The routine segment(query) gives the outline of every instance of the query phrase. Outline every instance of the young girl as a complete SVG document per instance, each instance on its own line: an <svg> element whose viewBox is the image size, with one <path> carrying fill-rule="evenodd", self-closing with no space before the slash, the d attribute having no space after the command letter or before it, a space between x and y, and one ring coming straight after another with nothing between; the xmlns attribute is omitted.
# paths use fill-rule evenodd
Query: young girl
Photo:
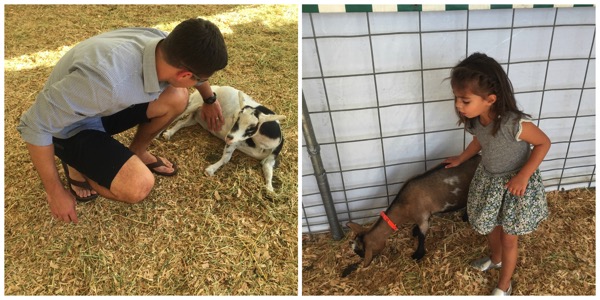
<svg viewBox="0 0 600 300"><path fill-rule="evenodd" d="M459 124L464 124L466 130L473 135L473 140L460 155L446 159L447 167L455 167L481 151L482 160L475 174L470 187L467 209L470 223L478 233L486 235L491 255L471 262L471 266L483 272L496 267L501 269L499 281L491 295L510 295L512 291L511 278L517 263L518 236L534 231L542 220L548 216L548 212L545 191L538 168L550 147L550 141L546 135L532 123L529 116L518 110L510 80L500 65L492 58L480 53L475 53L468 57L453 68L450 79L455 99L455 108L459 118Z"/></svg>

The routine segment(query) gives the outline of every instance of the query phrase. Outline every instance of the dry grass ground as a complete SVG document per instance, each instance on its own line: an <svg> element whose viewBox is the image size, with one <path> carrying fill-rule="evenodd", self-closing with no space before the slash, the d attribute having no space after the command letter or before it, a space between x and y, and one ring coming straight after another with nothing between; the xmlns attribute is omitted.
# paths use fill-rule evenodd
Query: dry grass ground
<svg viewBox="0 0 600 300"><path fill-rule="evenodd" d="M5 9L5 245L4 287L6 295L298 295L297 223L298 187L297 126L298 14L296 5L210 5L178 6L66 5L62 6L8 5ZM175 178L159 177L153 193L139 205L128 205L102 198L76 206L80 224L70 225L52 220L46 201L44 190L16 128L22 113L32 104L56 62L63 53L78 42L99 33L122 27L153 27L168 31L185 19L198 16L211 20L222 29L228 46L230 63L226 70L217 73L210 82L216 85L230 85L242 90L275 111L287 116L282 125L286 141L279 166L274 173L275 195L267 195L259 162L239 153L211 179L203 176L203 168L220 158L224 143L197 127L183 129L169 141L155 140L149 151L168 157L179 164L180 172ZM127 145L131 139L133 130L117 136Z"/></svg>
<svg viewBox="0 0 600 300"><path fill-rule="evenodd" d="M345 277L341 277L342 271L361 260L349 247L354 235L349 234L342 241L333 241L328 233L303 237L302 248L302 295L488 295L497 283L499 273L496 269L483 274L469 267L469 261L487 254L486 239L472 230L468 224L461 221L459 212L432 218L431 227L426 240L427 255L419 263L409 258L416 248L415 240L410 235L411 226L403 226L398 233L389 238L387 248L366 268L361 266ZM547 194L551 216L534 233L520 237L517 267L514 277L513 295L596 295L596 256L595 189L578 189L565 192L551 192Z"/></svg>

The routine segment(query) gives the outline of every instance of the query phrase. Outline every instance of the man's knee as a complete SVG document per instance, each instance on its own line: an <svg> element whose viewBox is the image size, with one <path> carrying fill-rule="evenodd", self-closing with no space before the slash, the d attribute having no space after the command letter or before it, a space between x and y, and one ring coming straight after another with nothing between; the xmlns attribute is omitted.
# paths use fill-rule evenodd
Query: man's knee
<svg viewBox="0 0 600 300"><path fill-rule="evenodd" d="M171 120L180 115L184 112L188 104L189 94L188 90L184 88L176 88L170 87L163 91L156 101L152 101L148 106L146 114L149 119L161 118L165 118L165 120Z"/></svg>
<svg viewBox="0 0 600 300"><path fill-rule="evenodd" d="M185 88L173 88L173 91L171 91L165 96L169 97L169 101L166 101L171 108L171 110L174 114L178 115L182 114L185 110L188 104L189 98L189 91Z"/></svg>
<svg viewBox="0 0 600 300"><path fill-rule="evenodd" d="M137 203L145 199L150 193L155 183L155 177L150 171L136 156L133 156L121 169L111 184L111 191L118 200L129 203Z"/></svg>
<svg viewBox="0 0 600 300"><path fill-rule="evenodd" d="M137 179L135 184L130 190L125 197L126 197L126 202L134 204L134 203L138 203L145 199L149 195L153 188L155 183L155 178L150 172L149 176L141 176Z"/></svg>

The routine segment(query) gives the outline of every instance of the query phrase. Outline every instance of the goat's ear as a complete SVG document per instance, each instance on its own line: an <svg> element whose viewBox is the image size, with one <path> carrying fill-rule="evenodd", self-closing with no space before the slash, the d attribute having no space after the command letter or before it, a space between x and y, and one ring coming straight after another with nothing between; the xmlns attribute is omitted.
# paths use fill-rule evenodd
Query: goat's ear
<svg viewBox="0 0 600 300"><path fill-rule="evenodd" d="M238 91L239 104L239 108L241 109L245 106L244 103L244 97L242 92L240 91Z"/></svg>
<svg viewBox="0 0 600 300"><path fill-rule="evenodd" d="M287 118L283 115L272 115L260 114L259 118L259 122L262 123L272 121L283 120L281 119Z"/></svg>
<svg viewBox="0 0 600 300"><path fill-rule="evenodd" d="M368 267L370 264L373 258L373 253L372 248L368 247L370 248L365 249L365 255L364 259L363 264L364 267Z"/></svg>
<svg viewBox="0 0 600 300"><path fill-rule="evenodd" d="M367 231L367 229L358 224L351 222L349 222L345 225L349 228L356 234L359 234L363 232Z"/></svg>

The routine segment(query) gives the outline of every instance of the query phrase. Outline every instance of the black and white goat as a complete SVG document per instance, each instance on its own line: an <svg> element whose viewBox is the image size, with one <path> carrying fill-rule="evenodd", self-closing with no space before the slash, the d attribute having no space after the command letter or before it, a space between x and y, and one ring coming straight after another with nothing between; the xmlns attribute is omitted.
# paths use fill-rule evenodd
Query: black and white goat
<svg viewBox="0 0 600 300"><path fill-rule="evenodd" d="M205 168L205 175L212 176L222 166L228 162L236 149L255 159L261 160L267 190L273 192L272 179L275 162L282 148L284 140L280 126L279 120L284 119L284 115L278 115L255 101L251 97L236 89L228 86L211 86L212 90L218 95L225 123L219 132L208 131L226 142L226 146L219 161ZM207 124L201 117L203 99L197 91L190 95L189 104L182 116L189 114L186 118L178 121L174 126L163 133L163 137L168 140L181 128L198 124L207 130Z"/></svg>
<svg viewBox="0 0 600 300"><path fill-rule="evenodd" d="M370 229L349 221L346 225L356 234L352 247L355 253L364 259L364 267L368 266L374 257L378 255L385 247L387 238L397 230L396 224L409 223L417 224L413 229L413 236L419 237L417 250L413 253L412 258L418 260L425 256L425 236L429 227L429 219L433 214L458 210L466 207L469 186L481 159L480 155L477 155L457 167L447 168L442 164L430 170L407 181L397 195L393 202L381 216Z"/></svg>

